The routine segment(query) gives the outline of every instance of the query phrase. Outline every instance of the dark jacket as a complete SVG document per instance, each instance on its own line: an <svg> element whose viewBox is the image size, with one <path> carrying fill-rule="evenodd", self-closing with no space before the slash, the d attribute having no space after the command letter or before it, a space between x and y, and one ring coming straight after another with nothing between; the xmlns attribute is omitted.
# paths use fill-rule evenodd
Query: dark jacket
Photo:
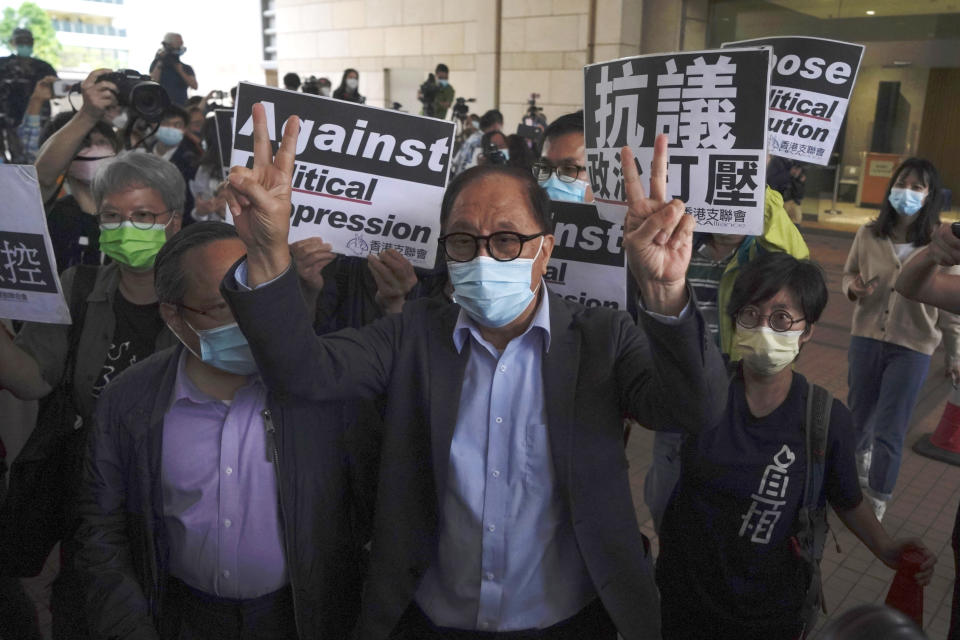
<svg viewBox="0 0 960 640"><path fill-rule="evenodd" d="M359 632L360 639L386 638L411 602L422 576L436 555L440 498L444 494L448 463L469 347L457 353L451 336L461 307L429 298L407 302L402 313L387 316L359 330L349 329L317 338L304 312L296 273L291 269L272 283L252 291L240 290L231 269L222 283L223 292L249 342L268 388L274 393L323 402L351 396L385 397L386 403L370 569L365 585ZM728 376L698 312L673 327L642 314L642 330L625 313L604 309L588 309L550 294L551 344L543 359L543 378L551 449L559 494L569 507L577 542L599 596L624 639L659 638L659 602L649 554L636 519L623 443L622 416L631 414L647 427L680 427L695 432L715 419L724 408Z"/></svg>
<svg viewBox="0 0 960 640"><path fill-rule="evenodd" d="M165 350L132 367L105 389L98 403L95 423L91 432L80 493L77 567L83 575L87 596L88 621L96 638L143 638L176 637L175 616L164 615L163 606L168 567L168 542L164 531L161 477L161 448L164 417L169 406L182 347ZM364 495L364 469L375 467L376 459L362 456L378 448L347 441L357 432L347 428L354 419L351 406L335 403L319 404L290 399L278 403L276 394L269 394L267 404L271 416L264 416L265 429L271 417L274 424L285 549L301 639L346 639L356 622L363 569L361 550L369 534L352 495Z"/></svg>

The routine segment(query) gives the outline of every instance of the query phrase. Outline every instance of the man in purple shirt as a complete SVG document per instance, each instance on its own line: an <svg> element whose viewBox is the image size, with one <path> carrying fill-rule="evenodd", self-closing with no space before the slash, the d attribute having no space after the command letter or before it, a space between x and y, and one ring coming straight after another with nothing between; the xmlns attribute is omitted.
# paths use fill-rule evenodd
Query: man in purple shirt
<svg viewBox="0 0 960 640"><path fill-rule="evenodd" d="M155 280L162 318L183 344L156 354L110 384L101 396L84 470L78 564L86 579L88 617L95 637L231 639L344 638L350 633L358 611L362 546L366 538L351 492L362 480L362 465L344 436L352 419L345 405L306 403L271 396L263 385L245 339L217 288L222 277L246 252L233 227L219 221L194 224L170 240L156 257Z"/></svg>

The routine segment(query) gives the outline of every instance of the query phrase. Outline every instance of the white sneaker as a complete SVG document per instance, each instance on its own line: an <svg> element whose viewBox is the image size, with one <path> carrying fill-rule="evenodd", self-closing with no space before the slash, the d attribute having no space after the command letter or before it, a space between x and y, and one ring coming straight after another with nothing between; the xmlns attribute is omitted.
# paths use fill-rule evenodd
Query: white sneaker
<svg viewBox="0 0 960 640"><path fill-rule="evenodd" d="M888 504L888 500L877 496L871 491L868 489L864 491L864 498L869 500L878 521L882 522L883 517Z"/></svg>

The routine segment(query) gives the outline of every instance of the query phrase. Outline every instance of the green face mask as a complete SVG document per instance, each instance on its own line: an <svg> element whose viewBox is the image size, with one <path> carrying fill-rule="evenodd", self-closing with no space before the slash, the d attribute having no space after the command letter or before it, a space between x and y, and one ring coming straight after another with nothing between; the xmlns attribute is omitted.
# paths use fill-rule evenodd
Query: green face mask
<svg viewBox="0 0 960 640"><path fill-rule="evenodd" d="M19 57L31 57L33 50L33 45L16 45L15 47L16 55Z"/></svg>
<svg viewBox="0 0 960 640"><path fill-rule="evenodd" d="M125 221L116 229L101 229L99 242L101 251L112 259L119 263L138 270L146 270L152 268L157 253L166 241L165 225L155 223L150 229L141 229L134 227L131 222Z"/></svg>

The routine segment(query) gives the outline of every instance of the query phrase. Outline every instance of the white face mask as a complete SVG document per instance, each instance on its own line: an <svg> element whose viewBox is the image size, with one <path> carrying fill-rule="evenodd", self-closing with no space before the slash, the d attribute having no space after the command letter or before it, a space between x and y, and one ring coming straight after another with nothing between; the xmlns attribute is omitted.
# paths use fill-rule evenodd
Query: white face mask
<svg viewBox="0 0 960 640"><path fill-rule="evenodd" d="M320 95L323 96L328 97L332 94L331 93L330 87L326 86L322 86L324 87L320 87Z"/></svg>
<svg viewBox="0 0 960 640"><path fill-rule="evenodd" d="M347 78L345 82L346 87L351 90L356 90L358 86L358 78Z"/></svg>
<svg viewBox="0 0 960 640"><path fill-rule="evenodd" d="M800 344L799 340L804 330L777 332L766 326L759 326L752 329L745 329L737 324L735 336L736 347L742 359L744 366L757 374L769 376L780 372L795 360L799 352Z"/></svg>

